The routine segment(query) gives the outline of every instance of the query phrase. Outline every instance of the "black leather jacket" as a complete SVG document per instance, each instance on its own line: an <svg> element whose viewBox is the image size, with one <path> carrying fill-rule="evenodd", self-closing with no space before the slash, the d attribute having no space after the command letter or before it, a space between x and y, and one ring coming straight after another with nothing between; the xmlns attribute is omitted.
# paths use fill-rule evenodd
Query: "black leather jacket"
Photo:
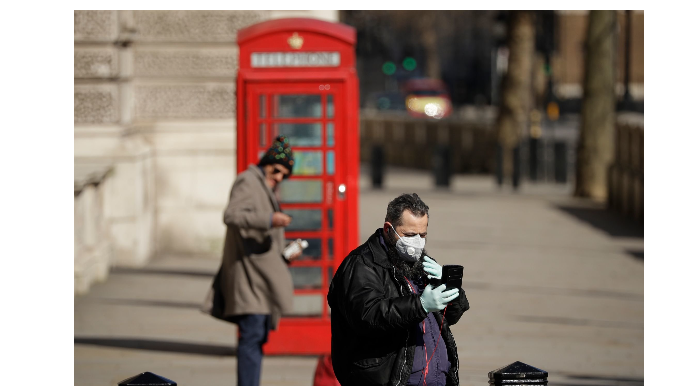
<svg viewBox="0 0 690 386"><path fill-rule="evenodd" d="M401 272L391 264L378 238L383 229L379 229L365 243L354 250L345 258L334 276L329 289L328 302L331 308L331 321L332 343L331 352L334 371L342 386L380 385L404 386L411 373L415 349L415 328L426 316L419 295L412 293ZM445 321L441 323L442 313L433 313L442 329L441 334L445 342L451 366L446 379L446 386L458 386L458 363L457 348L449 326L455 324L469 307L464 291L460 288L460 295L446 308Z"/></svg>

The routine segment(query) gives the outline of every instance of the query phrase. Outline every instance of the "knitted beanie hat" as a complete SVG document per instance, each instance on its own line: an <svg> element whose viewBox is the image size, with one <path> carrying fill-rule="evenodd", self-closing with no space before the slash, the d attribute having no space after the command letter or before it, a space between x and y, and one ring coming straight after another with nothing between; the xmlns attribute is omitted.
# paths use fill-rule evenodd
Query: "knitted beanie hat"
<svg viewBox="0 0 690 386"><path fill-rule="evenodd" d="M260 166L275 164L280 164L287 168L291 174L294 163L293 153L290 147L289 141L287 137L281 135L276 138L271 146L262 157L258 164Z"/></svg>

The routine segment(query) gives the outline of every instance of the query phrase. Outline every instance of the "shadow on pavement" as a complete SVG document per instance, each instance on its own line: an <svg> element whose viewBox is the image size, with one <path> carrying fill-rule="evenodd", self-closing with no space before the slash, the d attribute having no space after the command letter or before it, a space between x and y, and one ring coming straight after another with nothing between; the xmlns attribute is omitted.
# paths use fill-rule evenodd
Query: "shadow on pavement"
<svg viewBox="0 0 690 386"><path fill-rule="evenodd" d="M634 258L641 261L644 261L644 251L640 250L627 250L626 252Z"/></svg>
<svg viewBox="0 0 690 386"><path fill-rule="evenodd" d="M632 220L627 219L620 214L610 211L603 207L599 208L590 208L567 206L554 206L558 209L605 232L613 237L644 238L644 227Z"/></svg>
<svg viewBox="0 0 690 386"><path fill-rule="evenodd" d="M590 375L569 375L566 382L553 382L549 381L549 385L554 386L640 386L644 385L644 378L616 377L588 376Z"/></svg>
<svg viewBox="0 0 690 386"><path fill-rule="evenodd" d="M167 269L153 268L135 268L115 267L110 270L110 274L143 274L166 275L176 275L198 277L209 278L213 278L217 272L199 271L187 271Z"/></svg>
<svg viewBox="0 0 690 386"><path fill-rule="evenodd" d="M613 321L598 320L582 319L562 317L534 316L516 316L515 319L520 321L527 322L550 324L572 325L604 327L613 328L644 329L644 324L640 323Z"/></svg>
<svg viewBox="0 0 690 386"><path fill-rule="evenodd" d="M598 298L606 298L644 302L644 296L639 294L613 291L566 288L528 286L491 284L475 282L464 282L463 287L468 288L508 293L522 293L531 294L567 296L589 297Z"/></svg>
<svg viewBox="0 0 690 386"><path fill-rule="evenodd" d="M140 306L145 307L162 307L181 308L185 308L200 309L201 304L197 303L153 300L122 299L121 299L101 299L103 303L126 305Z"/></svg>
<svg viewBox="0 0 690 386"><path fill-rule="evenodd" d="M107 347L126 348L131 349L181 353L214 356L236 356L236 347L205 344L186 343L160 340L116 338L107 338L91 337L85 338L75 337L74 342L75 344L91 345Z"/></svg>
<svg viewBox="0 0 690 386"><path fill-rule="evenodd" d="M429 198L438 199L455 200L459 197L467 198L470 197L484 197L488 194L483 192L478 192L455 190L445 187L433 187L429 188L425 187L414 187L386 186L384 185L381 189L370 187L360 187L359 192L366 194L378 194L393 197L403 193L416 193L426 199Z"/></svg>

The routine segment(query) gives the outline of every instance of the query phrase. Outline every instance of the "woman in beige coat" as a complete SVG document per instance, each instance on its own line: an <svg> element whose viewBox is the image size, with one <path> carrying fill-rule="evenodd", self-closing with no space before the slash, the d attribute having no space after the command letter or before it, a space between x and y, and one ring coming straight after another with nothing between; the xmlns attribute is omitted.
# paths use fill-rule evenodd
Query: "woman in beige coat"
<svg viewBox="0 0 690 386"><path fill-rule="evenodd" d="M287 266L288 259L281 254L285 246L284 227L290 224L291 218L281 212L274 191L278 184L291 173L294 160L287 138L279 135L257 165L250 165L248 169L238 175L231 190L229 203L224 213L224 219L227 229L222 262L204 306L204 311L217 318L236 323L240 333L237 350L238 364L238 386L259 385L263 344L267 341L268 330L277 328L280 316L292 310L293 282Z"/></svg>

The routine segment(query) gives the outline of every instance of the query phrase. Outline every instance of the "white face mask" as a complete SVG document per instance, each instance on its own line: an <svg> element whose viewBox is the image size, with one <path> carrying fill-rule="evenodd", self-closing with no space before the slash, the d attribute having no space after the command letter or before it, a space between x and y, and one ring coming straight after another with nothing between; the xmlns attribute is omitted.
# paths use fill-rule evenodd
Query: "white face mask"
<svg viewBox="0 0 690 386"><path fill-rule="evenodd" d="M412 237L402 237L397 233L393 227L390 227L399 238L396 242L395 246L397 251L399 255L402 259L407 261L414 262L420 259L423 250L425 245L425 239L418 234Z"/></svg>

